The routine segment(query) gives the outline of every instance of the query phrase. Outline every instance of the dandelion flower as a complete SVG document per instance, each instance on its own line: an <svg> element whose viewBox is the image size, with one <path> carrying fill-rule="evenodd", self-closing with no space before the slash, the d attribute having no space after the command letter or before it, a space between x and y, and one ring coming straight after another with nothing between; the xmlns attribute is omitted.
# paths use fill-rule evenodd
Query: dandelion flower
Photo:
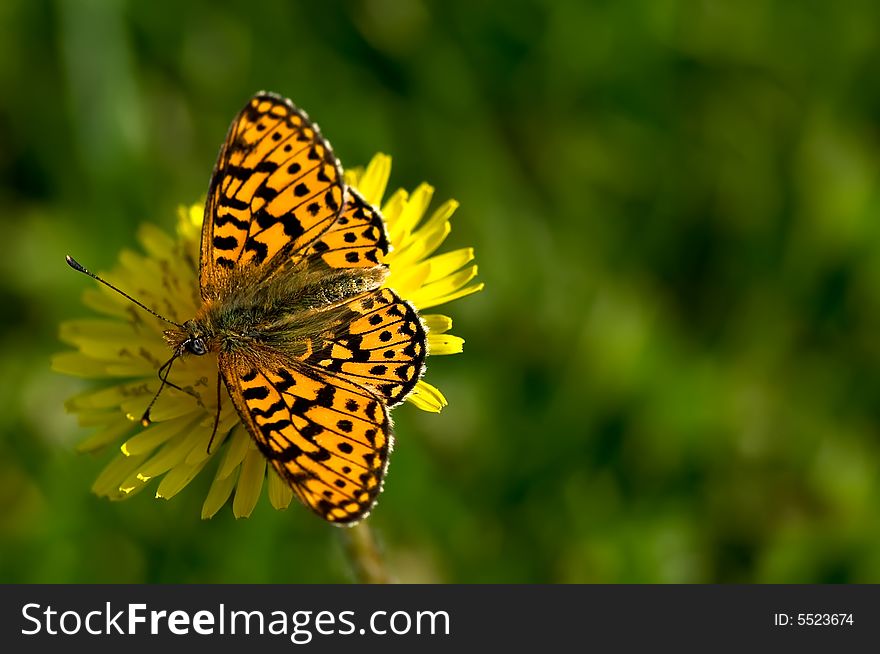
<svg viewBox="0 0 880 654"><path fill-rule="evenodd" d="M111 380L112 384L71 397L65 407L77 416L80 425L96 430L77 447L87 453L119 443L119 452L94 481L93 492L113 500L127 499L152 486L156 478L155 497L171 499L208 466L215 476L202 508L202 518L210 518L231 498L235 517L248 517L256 504L267 479L269 502L277 509L286 508L294 495L288 484L275 473L248 433L228 397L222 399L218 429L210 448L217 408L216 387L217 361L214 355L183 358L175 367L172 379L177 389L166 389L151 410L152 425L144 429L138 420L160 384L156 372L170 354L161 334L167 325L102 285L84 292L83 303L101 317L63 322L59 338L75 349L54 355L51 366L58 372L85 378ZM378 153L364 170L346 171L346 182L384 214L392 250L385 259L391 272L384 283L419 309L428 331L428 355L461 353L464 340L450 333L452 321L447 315L427 314L423 311L481 290L484 284L474 282L477 271L471 247L434 255L451 230L450 219L458 205L453 199L444 202L425 220L434 189L423 183L410 194L399 189L383 202L391 167L391 158ZM116 268L104 278L175 322L182 322L194 316L200 304L198 266L203 207L195 205L180 210L175 238L152 225L142 225L138 235L144 253L122 251ZM440 390L423 379L406 399L422 411L438 412L448 403Z"/></svg>

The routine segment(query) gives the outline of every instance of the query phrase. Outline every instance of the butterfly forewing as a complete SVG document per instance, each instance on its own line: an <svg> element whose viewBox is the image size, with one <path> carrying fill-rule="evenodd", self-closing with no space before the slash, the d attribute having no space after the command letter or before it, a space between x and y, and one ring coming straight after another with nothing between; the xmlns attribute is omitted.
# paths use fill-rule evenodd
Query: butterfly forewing
<svg viewBox="0 0 880 654"><path fill-rule="evenodd" d="M342 523L358 520L369 511L380 491L391 443L390 425L386 409L381 399L367 390L340 378L305 367L297 361L266 366L264 362L255 364L221 355L221 367L227 387L239 411L261 450L282 477L287 480L300 500L328 521ZM273 357L268 352L265 361Z"/></svg>
<svg viewBox="0 0 880 654"><path fill-rule="evenodd" d="M342 209L345 195L340 166L330 146L307 116L286 99L263 93L255 96L233 121L217 162L209 191L202 236L200 282L203 299L221 297L235 270L241 276L252 272L256 278L264 278L317 239L336 222Z"/></svg>

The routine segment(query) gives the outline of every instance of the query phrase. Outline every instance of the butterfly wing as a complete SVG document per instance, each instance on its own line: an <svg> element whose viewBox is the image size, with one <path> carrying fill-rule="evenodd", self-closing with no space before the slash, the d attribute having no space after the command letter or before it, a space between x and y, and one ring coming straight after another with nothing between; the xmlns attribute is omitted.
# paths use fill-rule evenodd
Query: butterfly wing
<svg viewBox="0 0 880 654"><path fill-rule="evenodd" d="M414 387L423 372L426 353L426 336L424 327L415 309L390 289L376 289L347 301L342 318L330 332L315 340L305 362L367 387L380 395L390 407L402 402ZM349 188L344 210L334 225L311 246L305 256L307 268L365 268L382 266L390 247L383 216L353 189Z"/></svg>
<svg viewBox="0 0 880 654"><path fill-rule="evenodd" d="M262 451L304 504L328 521L341 524L354 522L367 515L381 490L392 441L388 408L402 401L420 379L426 353L426 333L415 309L389 289L374 288L332 306L325 323L318 322L301 355L283 354L267 346L249 348L247 352L220 352L218 366L241 418ZM283 267L285 273L322 278L322 272L363 269L369 288L382 280L373 271L382 268L390 246L381 213L341 181L341 171L329 145L308 118L288 101L269 94L257 94L233 122L212 177L203 229L200 283L204 300L217 299L242 280L258 286ZM327 283L351 278L336 274L327 275Z"/></svg>
<svg viewBox="0 0 880 654"><path fill-rule="evenodd" d="M414 387L423 373L426 354L426 334L425 329L415 309L389 288L381 288L357 297L346 304L346 313L337 326L313 347L313 351L304 359L307 363L354 383L364 386L380 396L390 407L402 402Z"/></svg>
<svg viewBox="0 0 880 654"><path fill-rule="evenodd" d="M306 265L338 269L345 268L364 268L383 265L384 257L388 254L390 247L384 220L379 210L370 205L355 189L348 187L345 206L337 220L319 239L312 243L305 255Z"/></svg>
<svg viewBox="0 0 880 654"><path fill-rule="evenodd" d="M220 353L219 363L227 388L245 425L266 457L306 506L328 521L343 524L360 520L370 511L381 490L393 437L387 409L405 398L421 376L426 352L424 328L414 309L389 289L377 289L348 302L339 322L312 339L308 353L297 358L265 348L247 355Z"/></svg>
<svg viewBox="0 0 880 654"><path fill-rule="evenodd" d="M363 518L371 509L381 489L392 441L390 423L385 405L381 398L369 390L326 372L309 367L296 360L283 361L266 351L257 366L243 358L225 354L220 354L220 366L228 389L242 419L263 453L301 501L324 519L337 524L351 523Z"/></svg>
<svg viewBox="0 0 880 654"><path fill-rule="evenodd" d="M260 93L253 97L232 122L213 173L207 199L201 244L200 285L203 299L217 299L237 276L257 273L257 279L264 279L317 239L335 223L343 208L345 192L341 169L328 142L323 138L317 126L288 100L272 94Z"/></svg>

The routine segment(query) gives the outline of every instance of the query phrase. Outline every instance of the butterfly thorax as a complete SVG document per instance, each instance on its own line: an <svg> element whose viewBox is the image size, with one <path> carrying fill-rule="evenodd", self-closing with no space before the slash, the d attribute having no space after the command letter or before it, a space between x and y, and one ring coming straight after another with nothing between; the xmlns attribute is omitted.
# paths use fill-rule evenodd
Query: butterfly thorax
<svg viewBox="0 0 880 654"><path fill-rule="evenodd" d="M258 285L246 280L231 279L224 293L215 299L206 299L194 318L183 324L183 330L167 330L164 339L177 354L204 354L211 352L245 356L254 351L269 348L277 352L301 357L312 349L315 339L338 325L350 310L344 305L354 298L381 286L388 272L382 267L334 271L330 274L325 270L310 270L306 264L283 270Z"/></svg>

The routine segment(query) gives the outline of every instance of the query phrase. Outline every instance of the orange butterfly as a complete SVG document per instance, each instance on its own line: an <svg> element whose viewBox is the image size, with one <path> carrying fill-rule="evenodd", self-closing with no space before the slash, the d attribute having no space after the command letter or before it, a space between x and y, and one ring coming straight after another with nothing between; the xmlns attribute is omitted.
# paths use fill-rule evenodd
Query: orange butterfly
<svg viewBox="0 0 880 654"><path fill-rule="evenodd" d="M404 400L422 375L426 353L426 331L415 308L382 285L389 271L383 261L389 247L383 216L343 182L341 166L317 126L288 100L266 92L253 97L231 124L210 182L201 239L200 272L201 307L192 319L164 333L174 355L159 371L164 387L174 361L182 356L216 353L218 361L218 416L221 378L243 422L265 456L305 505L329 522L352 523L368 514L381 490L393 441L389 409ZM71 267L92 274L68 257ZM143 421L149 424L149 407Z"/></svg>

